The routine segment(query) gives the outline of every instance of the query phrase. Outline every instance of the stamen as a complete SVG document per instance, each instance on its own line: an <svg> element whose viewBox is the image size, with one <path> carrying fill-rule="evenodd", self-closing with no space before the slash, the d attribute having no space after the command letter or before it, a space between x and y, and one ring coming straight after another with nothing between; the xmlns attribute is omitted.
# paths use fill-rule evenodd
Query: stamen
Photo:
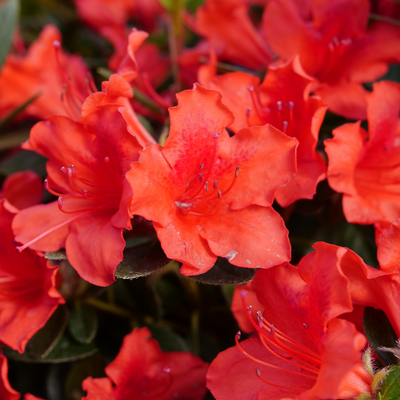
<svg viewBox="0 0 400 400"><path fill-rule="evenodd" d="M277 107L278 111L282 111L282 101L277 101Z"/></svg>
<svg viewBox="0 0 400 400"><path fill-rule="evenodd" d="M252 312L252 305L250 305L247 307L247 311L250 316Z"/></svg>
<svg viewBox="0 0 400 400"><path fill-rule="evenodd" d="M61 197L58 197L58 208L61 210L59 211L64 211L62 210L63 204L63 197L59 196Z"/></svg>
<svg viewBox="0 0 400 400"><path fill-rule="evenodd" d="M104 157L104 161L107 163L109 163L110 160L109 157Z"/></svg>
<svg viewBox="0 0 400 400"><path fill-rule="evenodd" d="M254 86L249 86L248 88L250 95L252 101L257 115L260 119L262 121L264 121L263 114L263 108L264 108L261 103L258 92L255 91Z"/></svg>
<svg viewBox="0 0 400 400"><path fill-rule="evenodd" d="M261 365L262 365L278 370L283 371L286 373L290 373L312 379L316 379L315 378L303 373L286 369L273 364L268 363L254 357L245 351L239 343L238 334L235 335L235 340L236 344L239 349L245 356Z"/></svg>
<svg viewBox="0 0 400 400"><path fill-rule="evenodd" d="M202 173L199 173L199 181L202 182Z"/></svg>
<svg viewBox="0 0 400 400"><path fill-rule="evenodd" d="M62 168L61 166L61 171L65 174L67 175L68 173L67 169L63 166Z"/></svg>
<svg viewBox="0 0 400 400"><path fill-rule="evenodd" d="M283 124L283 130L282 128L283 133L285 133L286 135L288 125L288 121L283 121L282 126Z"/></svg>
<svg viewBox="0 0 400 400"><path fill-rule="evenodd" d="M263 325L263 317L261 311L258 311L257 313L257 317L259 328L262 329Z"/></svg>
<svg viewBox="0 0 400 400"><path fill-rule="evenodd" d="M271 386L287 390L292 390L301 392L305 390L302 389L294 388L283 386L278 385L271 383L267 381L261 377L261 373L259 369L257 367L256 372L256 373L259 379L265 383Z"/></svg>
<svg viewBox="0 0 400 400"><path fill-rule="evenodd" d="M46 236L56 230L70 223L79 218L92 212L97 209L103 207L101 206L92 209L84 212L73 217L46 231L24 245L22 246L17 246L16 249L19 252L21 252L28 247L35 243L42 238Z"/></svg>
<svg viewBox="0 0 400 400"><path fill-rule="evenodd" d="M217 188L218 180L217 181L215 178L213 187L214 189Z"/></svg>
<svg viewBox="0 0 400 400"><path fill-rule="evenodd" d="M71 83L64 70L61 65L60 59L59 56L59 50L62 44L58 41L54 41L53 44L55 50L56 60L58 67L64 81L68 86L71 90L78 98L82 103L85 101L84 97L77 91Z"/></svg>
<svg viewBox="0 0 400 400"><path fill-rule="evenodd" d="M239 174L240 166L237 166L235 170L235 175L233 180L228 188L221 194L225 195L232 189L236 182L237 178Z"/></svg>
<svg viewBox="0 0 400 400"><path fill-rule="evenodd" d="M201 164L199 168L200 170L204 168L204 164Z"/></svg>

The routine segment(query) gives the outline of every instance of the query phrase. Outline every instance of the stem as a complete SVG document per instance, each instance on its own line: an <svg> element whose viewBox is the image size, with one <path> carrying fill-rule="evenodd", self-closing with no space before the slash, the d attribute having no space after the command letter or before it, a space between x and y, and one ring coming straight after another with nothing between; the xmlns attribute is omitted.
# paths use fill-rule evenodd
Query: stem
<svg viewBox="0 0 400 400"><path fill-rule="evenodd" d="M135 319L136 317L133 313L118 306L104 302L100 300L93 298L89 298L82 301L86 304L94 307L100 310L128 319Z"/></svg>
<svg viewBox="0 0 400 400"><path fill-rule="evenodd" d="M370 19L372 19L378 21L389 23L393 25L398 26L400 27L400 21L392 18L377 14L373 13L370 13Z"/></svg>
<svg viewBox="0 0 400 400"><path fill-rule="evenodd" d="M179 65L178 61L182 50L183 40L183 27L181 14L182 10L182 0L173 0L172 8L171 13L171 21L169 25L169 43L171 56L171 60L172 72L174 77L175 87L175 91L177 92L181 91L181 85L179 73Z"/></svg>

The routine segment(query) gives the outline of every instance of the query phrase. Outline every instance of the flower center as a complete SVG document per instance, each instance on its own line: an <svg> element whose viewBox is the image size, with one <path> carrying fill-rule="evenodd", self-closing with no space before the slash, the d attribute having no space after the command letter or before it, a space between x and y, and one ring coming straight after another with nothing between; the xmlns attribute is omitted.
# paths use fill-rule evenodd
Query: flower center
<svg viewBox="0 0 400 400"><path fill-rule="evenodd" d="M224 189L220 189L219 180L211 176L217 157L218 143L219 133L212 133L213 145L212 155L209 162L200 164L199 169L200 172L193 177L188 183L185 191L181 197L174 202L180 212L185 215L211 216L217 213L220 207L222 197L232 190L238 177L240 166L236 166L234 176L231 182Z"/></svg>
<svg viewBox="0 0 400 400"><path fill-rule="evenodd" d="M249 320L257 331L260 340L263 346L267 351L280 360L295 367L295 369L286 368L263 361L246 352L239 342L241 335L240 331L236 334L235 339L237 347L245 356L261 365L290 374L300 376L308 379L312 381L316 381L321 364L321 359L319 355L291 338L265 319L260 311L257 312L257 324L251 316L252 308L251 306L246 307L245 299L248 293L243 291L241 295L244 309ZM304 389L286 386L277 385L262 378L260 370L256 367L256 373L259 379L270 386L281 388L287 390L304 391ZM308 326L304 323L302 328L308 330Z"/></svg>

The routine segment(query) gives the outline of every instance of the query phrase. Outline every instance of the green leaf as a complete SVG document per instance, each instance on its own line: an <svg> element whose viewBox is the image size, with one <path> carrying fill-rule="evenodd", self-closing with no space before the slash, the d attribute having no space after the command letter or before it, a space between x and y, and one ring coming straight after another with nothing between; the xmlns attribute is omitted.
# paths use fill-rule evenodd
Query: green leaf
<svg viewBox="0 0 400 400"><path fill-rule="evenodd" d="M15 109L10 113L1 121L0 122L0 128L5 125L21 112L34 101L41 95L41 92L38 92L26 101L21 105ZM4 146L4 143L0 148ZM29 136L29 131L28 133L28 138ZM21 132L20 135L18 136L21 136ZM22 132L25 133L25 131Z"/></svg>
<svg viewBox="0 0 400 400"><path fill-rule="evenodd" d="M33 361L45 359L58 343L67 325L70 314L68 308L64 305L60 305L47 322L45 326L38 331L28 342L24 353L20 354L13 350L6 348L3 350L8 357L26 361Z"/></svg>
<svg viewBox="0 0 400 400"><path fill-rule="evenodd" d="M55 252L46 252L45 254L45 258L49 260L67 260L66 251L63 249L60 250Z"/></svg>
<svg viewBox="0 0 400 400"><path fill-rule="evenodd" d="M91 343L96 335L98 328L98 319L96 311L92 308L83 304L77 304L75 308L72 313L69 323L68 327L71 334L78 342L83 344L87 344Z"/></svg>
<svg viewBox="0 0 400 400"><path fill-rule="evenodd" d="M224 258L218 258L216 263L210 270L205 273L200 275L190 276L190 278L202 283L218 285L243 284L250 281L255 276L256 269L237 267L231 264Z"/></svg>
<svg viewBox="0 0 400 400"><path fill-rule="evenodd" d="M19 13L19 0L4 0L0 6L0 69L3 65L10 48L12 41L14 30L16 25L18 21Z"/></svg>
<svg viewBox="0 0 400 400"><path fill-rule="evenodd" d="M157 241L150 242L126 249L125 248L123 261L116 267L115 278L126 279L133 279L149 275L164 267L171 262L166 256L161 247L160 243Z"/></svg>
<svg viewBox="0 0 400 400"><path fill-rule="evenodd" d="M400 400L400 366L396 366L391 368L390 372L386 375L382 384L380 388L377 393L377 398L381 400Z"/></svg>
<svg viewBox="0 0 400 400"><path fill-rule="evenodd" d="M381 347L387 347L392 348L396 347L397 336L388 319L384 312L381 310L366 306L364 314L363 323L366 336L377 354L387 365L396 364L398 359L391 353L378 350Z"/></svg>
<svg viewBox="0 0 400 400"><path fill-rule="evenodd" d="M151 332L153 339L157 340L163 352L182 351L189 351L188 347L186 343L183 338L178 335L170 329L164 326L154 324L154 325L147 326Z"/></svg>

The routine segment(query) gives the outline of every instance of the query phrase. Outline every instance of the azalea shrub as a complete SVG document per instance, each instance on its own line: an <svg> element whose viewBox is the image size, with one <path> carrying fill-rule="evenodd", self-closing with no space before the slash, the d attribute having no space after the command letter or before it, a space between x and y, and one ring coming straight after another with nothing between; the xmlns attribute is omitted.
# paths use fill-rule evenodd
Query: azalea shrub
<svg viewBox="0 0 400 400"><path fill-rule="evenodd" d="M394 0L83 0L59 1L1 0L0 11L0 400L272 400L400 400L400 3Z"/></svg>

